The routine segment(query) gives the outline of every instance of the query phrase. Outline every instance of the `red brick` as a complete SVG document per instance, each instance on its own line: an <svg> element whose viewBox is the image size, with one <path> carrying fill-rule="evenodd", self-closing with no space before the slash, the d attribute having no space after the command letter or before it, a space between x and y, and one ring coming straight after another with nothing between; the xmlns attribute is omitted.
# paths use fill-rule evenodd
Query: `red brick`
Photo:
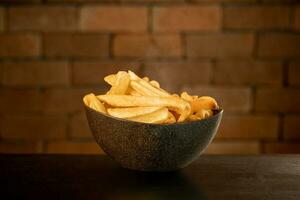
<svg viewBox="0 0 300 200"><path fill-rule="evenodd" d="M104 93L104 89L99 88L73 89L47 89L43 90L25 89L2 89L0 92L0 113L29 113L50 113L54 114L69 113L83 111L83 107L82 98L85 94L92 92L97 93Z"/></svg>
<svg viewBox="0 0 300 200"><path fill-rule="evenodd" d="M89 34L83 33L85 34L47 34L44 41L45 47L45 56L50 57L107 57L109 54L109 36L105 34Z"/></svg>
<svg viewBox="0 0 300 200"><path fill-rule="evenodd" d="M97 31L103 31L124 32L138 32L147 30L148 22L148 11L146 7L121 6L96 6L86 6L81 9L80 16L80 25L82 30Z"/></svg>
<svg viewBox="0 0 300 200"><path fill-rule="evenodd" d="M284 123L283 128L284 138L287 139L300 139L300 133L299 129L300 119L300 115L288 115L284 117Z"/></svg>
<svg viewBox="0 0 300 200"><path fill-rule="evenodd" d="M264 144L264 153L271 154L299 154L300 152L300 143L279 143L271 142L273 143L268 143Z"/></svg>
<svg viewBox="0 0 300 200"><path fill-rule="evenodd" d="M187 56L190 57L223 58L240 58L249 57L252 55L254 43L254 38L252 34L244 33L225 33L221 34L208 34L192 35L188 35L186 39L187 45Z"/></svg>
<svg viewBox="0 0 300 200"><path fill-rule="evenodd" d="M5 9L1 7L0 8L0 32L4 30L5 28Z"/></svg>
<svg viewBox="0 0 300 200"><path fill-rule="evenodd" d="M126 35L117 35L114 40L113 49L114 55L118 57L139 57L137 58L144 57L180 57L183 52L181 39L179 35L165 34L161 35L148 35L144 34L130 35Z"/></svg>
<svg viewBox="0 0 300 200"><path fill-rule="evenodd" d="M40 54L40 42L39 38L37 34L30 34L12 33L6 34L0 34L0 57L30 57L39 56Z"/></svg>
<svg viewBox="0 0 300 200"><path fill-rule="evenodd" d="M297 0L261 0L262 3L282 3L286 4L290 3L295 3L299 1ZM290 4L292 5L294 4Z"/></svg>
<svg viewBox="0 0 300 200"><path fill-rule="evenodd" d="M208 3L218 3L222 2L227 3L250 3L259 1L257 0L191 0L191 2L195 2Z"/></svg>
<svg viewBox="0 0 300 200"><path fill-rule="evenodd" d="M43 86L68 85L69 81L69 67L67 62L53 61L24 61L20 62L10 62L0 63L0 68L2 68L2 72L3 84L9 86Z"/></svg>
<svg viewBox="0 0 300 200"><path fill-rule="evenodd" d="M72 74L73 80L73 84L76 85L107 85L107 83L105 83L103 79L106 75L116 73L121 70L124 71L131 70L139 74L140 74L140 66L141 64L135 61L127 61L129 62L120 61L114 60L116 61L75 61L73 64Z"/></svg>
<svg viewBox="0 0 300 200"><path fill-rule="evenodd" d="M300 6L297 6L294 11L295 12L294 15L294 21L293 19L294 23L294 28L299 30L300 28Z"/></svg>
<svg viewBox="0 0 300 200"><path fill-rule="evenodd" d="M282 66L280 62L266 61L240 61L234 60L236 61L221 61L216 63L214 74L213 72L214 78L214 82L218 84L227 84L260 85L281 85L283 80Z"/></svg>
<svg viewBox="0 0 300 200"><path fill-rule="evenodd" d="M8 24L10 30L24 30L45 31L69 31L76 30L78 22L77 21L77 11L76 7L64 6L20 6L16 7L11 7L8 11Z"/></svg>
<svg viewBox="0 0 300 200"><path fill-rule="evenodd" d="M286 58L294 57L296 58L300 56L300 35L291 33L271 33L267 34L263 34L259 36L258 56L263 57L275 57Z"/></svg>
<svg viewBox="0 0 300 200"><path fill-rule="evenodd" d="M72 138L91 138L92 136L92 134L89 128L89 126L85 115L84 113L82 114L78 114L71 117L70 125L71 129L71 134Z"/></svg>
<svg viewBox="0 0 300 200"><path fill-rule="evenodd" d="M147 3L159 3L163 2L164 3L169 2L169 3L185 2L185 0L46 0L49 2L72 3L138 3L142 4Z"/></svg>
<svg viewBox="0 0 300 200"><path fill-rule="evenodd" d="M288 70L288 81L290 85L292 85L299 86L300 84L300 62L294 62L290 64Z"/></svg>
<svg viewBox="0 0 300 200"><path fill-rule="evenodd" d="M204 153L207 154L221 154L240 155L244 155L259 154L260 152L260 146L259 142L255 141L213 141L215 142L211 143L205 151Z"/></svg>
<svg viewBox="0 0 300 200"><path fill-rule="evenodd" d="M250 88L244 87L222 87L204 86L198 85L200 86L187 86L183 87L182 91L186 91L194 95L205 96L211 96L215 98L220 106L222 108L227 112L246 112L250 110L251 106L252 93Z"/></svg>
<svg viewBox="0 0 300 200"><path fill-rule="evenodd" d="M7 116L2 119L2 124L1 137L5 139L22 139L33 140L48 139L65 138L66 136L67 125L67 121L66 117L58 115L53 116L41 116L37 115L33 116L22 116Z"/></svg>
<svg viewBox="0 0 300 200"><path fill-rule="evenodd" d="M257 111L286 112L299 112L300 110L300 90L298 89L258 89L256 93L255 103L255 107Z"/></svg>
<svg viewBox="0 0 300 200"><path fill-rule="evenodd" d="M3 114L19 112L33 111L37 111L39 107L39 102L38 100L39 94L38 90L28 89L1 89L0 92L0 97L1 95L0 102L0 112Z"/></svg>
<svg viewBox="0 0 300 200"><path fill-rule="evenodd" d="M42 143L38 142L6 142L2 141L1 143L0 141L0 153L11 153L24 154L41 153L42 151Z"/></svg>
<svg viewBox="0 0 300 200"><path fill-rule="evenodd" d="M158 7L154 8L153 13L153 27L154 31L186 31L219 30L221 26L221 10L219 6L198 6L192 5L194 6L180 6Z"/></svg>
<svg viewBox="0 0 300 200"><path fill-rule="evenodd" d="M224 27L230 29L266 29L279 28L283 29L288 27L289 25L290 8L288 6L284 6L280 5L281 6L249 6L245 7L237 6L224 7Z"/></svg>
<svg viewBox="0 0 300 200"><path fill-rule="evenodd" d="M278 137L279 127L279 121L278 117L271 115L231 115L227 116L225 113L221 123L218 131L217 138L228 139L274 139Z"/></svg>
<svg viewBox="0 0 300 200"><path fill-rule="evenodd" d="M29 3L41 3L42 0L1 0L1 3L10 4L14 3L15 5Z"/></svg>
<svg viewBox="0 0 300 200"><path fill-rule="evenodd" d="M49 153L55 153L74 154L104 154L104 153L100 147L98 146L96 142L84 142L66 141L54 141L48 143L46 152Z"/></svg>
<svg viewBox="0 0 300 200"><path fill-rule="evenodd" d="M160 83L162 88L166 89L171 92L179 92L179 88L181 85L192 84L198 84L209 83L212 72L212 65L208 62L198 62L194 61L180 62L168 62L152 62L146 63L145 70L145 75L152 79L156 80Z"/></svg>
<svg viewBox="0 0 300 200"><path fill-rule="evenodd" d="M92 92L95 93L100 92L98 93L103 93L103 91L99 88L89 88L85 89L58 89L46 90L42 92L41 93L39 98L40 110L51 113L70 113L78 111L82 111L84 107L82 100L82 99L84 95Z"/></svg>

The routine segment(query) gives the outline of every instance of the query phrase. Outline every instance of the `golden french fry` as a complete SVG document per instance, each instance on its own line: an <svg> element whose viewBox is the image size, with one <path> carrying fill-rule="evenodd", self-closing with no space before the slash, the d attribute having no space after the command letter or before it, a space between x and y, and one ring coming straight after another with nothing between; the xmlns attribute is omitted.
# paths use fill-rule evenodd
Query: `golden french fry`
<svg viewBox="0 0 300 200"><path fill-rule="evenodd" d="M155 80L151 80L149 83L153 86L157 88L160 88L160 84L156 81Z"/></svg>
<svg viewBox="0 0 300 200"><path fill-rule="evenodd" d="M181 98L187 101L193 101L193 97L186 92L182 92L180 96L181 96Z"/></svg>
<svg viewBox="0 0 300 200"><path fill-rule="evenodd" d="M142 79L148 82L151 80L147 77L143 77Z"/></svg>
<svg viewBox="0 0 300 200"><path fill-rule="evenodd" d="M174 116L170 111L168 117L163 123L169 123L167 124L171 123L175 123L176 121L175 117Z"/></svg>
<svg viewBox="0 0 300 200"><path fill-rule="evenodd" d="M158 110L151 113L145 114L146 115L141 115L136 117L128 118L128 119L139 122L148 123L161 123L168 119L169 113L167 108L162 108Z"/></svg>
<svg viewBox="0 0 300 200"><path fill-rule="evenodd" d="M110 74L112 75L109 75L105 77L104 78L105 82L107 82L110 86L111 84L111 86L115 84L116 79L116 75L114 74Z"/></svg>
<svg viewBox="0 0 300 200"><path fill-rule="evenodd" d="M128 74L129 74L131 80L140 80L141 78L135 74L135 73L130 70L128 70Z"/></svg>
<svg viewBox="0 0 300 200"><path fill-rule="evenodd" d="M195 115L191 115L187 118L191 121L195 121L203 119L199 117L200 116Z"/></svg>
<svg viewBox="0 0 300 200"><path fill-rule="evenodd" d="M133 96L141 96L143 95L138 92L134 90L130 90L129 94Z"/></svg>
<svg viewBox="0 0 300 200"><path fill-rule="evenodd" d="M154 96L169 96L171 95L167 92L161 89L159 89L153 86L148 82L144 80L139 77L133 72L129 70L128 73L132 81L136 81L142 85L153 93L157 94Z"/></svg>
<svg viewBox="0 0 300 200"><path fill-rule="evenodd" d="M128 108L111 108L107 109L107 113L111 115L112 116L122 118L129 118L136 117L138 116L143 115L154 112L162 108L163 107L132 107Z"/></svg>
<svg viewBox="0 0 300 200"><path fill-rule="evenodd" d="M218 109L218 105L215 99L211 97L207 96L203 96L201 97L200 97L190 102L191 103L192 111L193 112L197 112L203 109L210 110L214 109Z"/></svg>
<svg viewBox="0 0 300 200"><path fill-rule="evenodd" d="M171 96L169 93L160 88L157 88L150 84L150 83L143 80L140 80L139 83L148 89L152 91L152 92L157 94L157 96L163 96L168 97L166 96Z"/></svg>
<svg viewBox="0 0 300 200"><path fill-rule="evenodd" d="M180 116L178 120L179 122L183 121L187 118L191 111L191 107L189 103L179 98L173 97L172 96L168 97L163 97L145 96L141 96L119 95L100 95L96 97L102 101L105 102L110 105L117 107L137 107L135 106L147 107L151 106L158 107L167 107L171 110L172 110L176 112L181 115Z"/></svg>
<svg viewBox="0 0 300 200"><path fill-rule="evenodd" d="M203 109L197 112L196 113L195 115L199 117L200 119L204 119L209 117L213 115L213 111L211 110Z"/></svg>
<svg viewBox="0 0 300 200"><path fill-rule="evenodd" d="M111 88L108 92L108 94L115 95L122 95L126 93L128 89L130 82L130 78L127 72L119 71L116 76L115 82L114 83Z"/></svg>
<svg viewBox="0 0 300 200"><path fill-rule="evenodd" d="M157 94L150 90L145 87L138 82L133 80L130 82L130 86L136 91L141 94L145 96L158 96Z"/></svg>
<svg viewBox="0 0 300 200"><path fill-rule="evenodd" d="M106 109L105 107L92 92L91 94L85 95L83 99L84 104L89 107L97 111L104 113L106 113Z"/></svg>

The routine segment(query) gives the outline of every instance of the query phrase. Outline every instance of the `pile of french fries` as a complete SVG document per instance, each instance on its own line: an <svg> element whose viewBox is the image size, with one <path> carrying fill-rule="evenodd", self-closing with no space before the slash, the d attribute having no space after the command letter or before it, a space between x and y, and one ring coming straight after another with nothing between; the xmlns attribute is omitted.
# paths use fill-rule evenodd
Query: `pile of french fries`
<svg viewBox="0 0 300 200"><path fill-rule="evenodd" d="M116 74L112 74L105 77L104 79L111 87L109 91L104 95L95 95L92 93L84 96L83 101L85 105L99 112L115 117L144 123L167 124L179 122L201 120L213 115L213 111L219 108L215 99L208 96L190 96L187 92L183 92L180 96L176 94L171 94L161 88L159 83L155 80L151 80L147 77L141 78L131 71L126 72L124 71L120 71Z"/></svg>

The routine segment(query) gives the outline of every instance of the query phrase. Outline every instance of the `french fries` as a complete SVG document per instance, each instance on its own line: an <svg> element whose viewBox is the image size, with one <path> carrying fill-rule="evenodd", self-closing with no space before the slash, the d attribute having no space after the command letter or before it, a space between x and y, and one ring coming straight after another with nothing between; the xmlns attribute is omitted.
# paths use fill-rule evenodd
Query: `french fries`
<svg viewBox="0 0 300 200"><path fill-rule="evenodd" d="M129 75L125 72L121 71L119 71L116 76L115 81L114 79L113 84L111 88L107 93L107 94L116 95L121 95L126 93L128 89L130 83L130 79Z"/></svg>
<svg viewBox="0 0 300 200"><path fill-rule="evenodd" d="M98 95L97 98L102 101L112 106L117 107L137 107L135 106L142 107L156 106L161 107L167 107L171 110L173 110L177 112L181 115L178 121L181 122L185 120L187 118L191 111L191 107L189 103L179 98L171 97L167 97L145 96L141 96L119 95Z"/></svg>
<svg viewBox="0 0 300 200"><path fill-rule="evenodd" d="M163 107L131 107L129 108L109 108L107 109L107 113L112 116L120 118L131 118L136 117L142 115L143 115L154 112L162 108Z"/></svg>
<svg viewBox="0 0 300 200"><path fill-rule="evenodd" d="M142 115L135 117L129 118L129 120L140 122L149 123L162 123L168 119L169 115L168 109L166 108L162 108L158 110L144 115Z"/></svg>
<svg viewBox="0 0 300 200"><path fill-rule="evenodd" d="M83 99L84 104L96 111L110 115L114 117L145 123L168 124L179 122L201 120L209 117L213 115L213 110L218 109L219 107L215 99L208 96L192 96L185 92L181 93L181 95L171 94L161 88L158 82L147 77L141 78L131 71L126 72L124 71L120 71L116 74L112 74L103 78L111 87L109 91L105 94L101 95L88 94Z"/></svg>
<svg viewBox="0 0 300 200"><path fill-rule="evenodd" d="M99 101L93 93L86 95L83 99L84 102L86 106L88 106L93 109L99 112L106 113L106 109L103 104L103 103Z"/></svg>

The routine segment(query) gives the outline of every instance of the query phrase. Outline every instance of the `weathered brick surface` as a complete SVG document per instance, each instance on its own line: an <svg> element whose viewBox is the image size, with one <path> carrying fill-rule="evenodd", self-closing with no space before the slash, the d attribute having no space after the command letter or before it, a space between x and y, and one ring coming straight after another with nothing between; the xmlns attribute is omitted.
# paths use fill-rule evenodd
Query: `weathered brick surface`
<svg viewBox="0 0 300 200"><path fill-rule="evenodd" d="M143 32L147 30L148 16L146 7L117 6L84 6L80 12L80 22L81 30L98 31L126 32Z"/></svg>
<svg viewBox="0 0 300 200"><path fill-rule="evenodd" d="M3 118L2 121L1 134L1 138L8 139L25 139L29 140L50 139L61 139L66 137L67 123L67 117L58 115L42 116L37 115L33 116L27 116L8 116Z"/></svg>
<svg viewBox="0 0 300 200"><path fill-rule="evenodd" d="M113 45L113 54L118 57L130 57L134 58L147 57L151 58L156 57L178 57L182 56L183 52L182 42L180 36L175 34L159 34L155 35L145 34L127 35L116 35Z"/></svg>
<svg viewBox="0 0 300 200"><path fill-rule="evenodd" d="M204 30L207 31L211 30L212 31L221 29L221 10L219 6L196 6L181 6L159 7L155 7L153 11L153 27L154 31L164 31L168 32L171 31L200 31Z"/></svg>
<svg viewBox="0 0 300 200"><path fill-rule="evenodd" d="M54 142L49 142L46 147L46 152L49 153L59 153L78 154L104 154L104 153L100 147L94 141L92 142L85 142L67 141L52 141Z"/></svg>
<svg viewBox="0 0 300 200"><path fill-rule="evenodd" d="M299 86L300 84L300 62L293 62L289 65L288 72L288 83L291 85L295 86Z"/></svg>
<svg viewBox="0 0 300 200"><path fill-rule="evenodd" d="M14 58L21 57L32 57L39 56L40 54L40 39L38 35L39 34L23 33L2 33L4 34L0 34L0 57L10 57Z"/></svg>
<svg viewBox="0 0 300 200"><path fill-rule="evenodd" d="M298 89L258 89L256 93L255 102L255 107L257 111L282 112L299 112L300 110L300 90Z"/></svg>
<svg viewBox="0 0 300 200"><path fill-rule="evenodd" d="M12 86L59 86L68 85L70 81L69 72L69 67L67 62L61 61L29 61L27 62L10 62L0 63L0 67L2 71L2 81L3 85Z"/></svg>
<svg viewBox="0 0 300 200"><path fill-rule="evenodd" d="M20 6L16 7L10 7L8 11L8 25L10 30L24 30L45 31L72 31L77 29L78 19L77 15L77 11L76 7L62 6Z"/></svg>
<svg viewBox="0 0 300 200"><path fill-rule="evenodd" d="M53 58L54 57L92 57L90 58L99 57L107 57L109 54L109 36L106 34L89 34L83 33L85 34L47 34L44 39L45 51L45 56Z"/></svg>
<svg viewBox="0 0 300 200"><path fill-rule="evenodd" d="M221 34L209 34L189 35L186 37L187 53L187 57L195 57L216 58L246 58L251 56L253 51L254 43L254 36L249 33L225 33Z"/></svg>
<svg viewBox="0 0 300 200"><path fill-rule="evenodd" d="M173 92L180 92L179 89L181 85L190 84L208 84L210 80L212 73L212 67L211 63L207 62L197 62L193 61L183 62L176 62L152 62L146 63L145 70L145 75L152 79L156 80L160 83L162 88L164 88Z"/></svg>
<svg viewBox="0 0 300 200"><path fill-rule="evenodd" d="M257 0L191 0L191 2L195 2L206 3L253 3L259 1Z"/></svg>
<svg viewBox="0 0 300 200"><path fill-rule="evenodd" d="M228 115L224 114L224 118L222 120L217 137L218 138L230 139L234 138L241 139L274 139L278 138L279 128L279 118L274 115Z"/></svg>
<svg viewBox="0 0 300 200"><path fill-rule="evenodd" d="M80 114L77 114L72 116L70 122L70 126L71 134L72 138L91 138L93 137L88 125L88 123L86 117L84 113Z"/></svg>
<svg viewBox="0 0 300 200"><path fill-rule="evenodd" d="M262 61L246 61L233 60L229 61L218 61L216 64L215 70L213 74L213 80L218 84L226 84L247 85L272 85L277 86L281 85L283 80L283 76L282 63L278 62Z"/></svg>
<svg viewBox="0 0 300 200"><path fill-rule="evenodd" d="M39 112L46 113L59 114L76 112L83 111L83 107L82 98L85 94L97 91L101 93L105 92L100 88L88 88L84 89L48 89L40 91L35 89L2 89L0 92L0 96L3 98L0 98L0 113L8 113L6 112L15 113L41 113Z"/></svg>
<svg viewBox="0 0 300 200"><path fill-rule="evenodd" d="M202 86L186 86L181 89L184 91L186 91L194 95L205 96L211 96L215 98L219 103L222 108L226 110L226 112L246 112L250 110L251 106L252 93L250 88L244 87L222 87Z"/></svg>
<svg viewBox="0 0 300 200"><path fill-rule="evenodd" d="M1 143L0 141L0 153L4 153L23 154L27 154L38 153L42 153L42 144L39 142L34 141L22 142L16 141L18 142L6 142L2 141Z"/></svg>
<svg viewBox="0 0 300 200"><path fill-rule="evenodd" d="M63 3L137 3L141 4L148 3L179 3L177 2L182 3L186 1L184 0L45 0L48 2L53 2L58 3L56 2Z"/></svg>
<svg viewBox="0 0 300 200"><path fill-rule="evenodd" d="M120 70L124 71L131 70L139 74L140 74L140 66L141 64L137 61L128 61L130 62L114 60L116 61L77 61L73 62L72 67L72 74L73 84L76 85L107 85L102 78L109 74L115 73Z"/></svg>
<svg viewBox="0 0 300 200"><path fill-rule="evenodd" d="M4 30L5 24L5 9L2 7L0 7L0 32Z"/></svg>
<svg viewBox="0 0 300 200"><path fill-rule="evenodd" d="M255 141L214 141L214 142L210 144L208 148L206 149L204 153L207 154L232 154L230 155L239 154L239 155L242 154L246 155L259 154L260 152L260 146L259 142Z"/></svg>
<svg viewBox="0 0 300 200"><path fill-rule="evenodd" d="M299 34L289 33L273 33L267 34L261 34L259 37L258 52L258 56L263 57L271 57L288 58L292 58L299 57L300 55L300 36Z"/></svg>
<svg viewBox="0 0 300 200"><path fill-rule="evenodd" d="M271 142L273 143L268 143L264 144L263 149L264 153L271 154L279 154L277 153L284 154L299 154L300 152L300 143L281 143Z"/></svg>
<svg viewBox="0 0 300 200"><path fill-rule="evenodd" d="M104 94L110 86L104 82L103 77L121 70L131 70L142 76L147 76L160 82L161 86L171 92L181 92L185 90L192 94L214 96L225 112L215 141L209 146L207 153L220 154L299 153L299 133L298 128L300 112L300 64L300 7L297 0L43 0L3 0L0 9L0 139L0 153L98 153L102 152L94 141L86 120L82 98L86 93Z"/></svg>
<svg viewBox="0 0 300 200"><path fill-rule="evenodd" d="M295 9L294 17L293 22L294 20L294 28L298 30L300 29L300 6L297 6Z"/></svg>
<svg viewBox="0 0 300 200"><path fill-rule="evenodd" d="M288 28L289 24L290 12L290 8L287 6L278 5L280 6L250 6L246 7L236 6L224 7L224 27L230 29L281 29Z"/></svg>
<svg viewBox="0 0 300 200"><path fill-rule="evenodd" d="M294 139L300 139L299 125L300 123L300 115L288 115L284 117L283 130L284 128L283 132L284 138L287 139L291 140Z"/></svg>

